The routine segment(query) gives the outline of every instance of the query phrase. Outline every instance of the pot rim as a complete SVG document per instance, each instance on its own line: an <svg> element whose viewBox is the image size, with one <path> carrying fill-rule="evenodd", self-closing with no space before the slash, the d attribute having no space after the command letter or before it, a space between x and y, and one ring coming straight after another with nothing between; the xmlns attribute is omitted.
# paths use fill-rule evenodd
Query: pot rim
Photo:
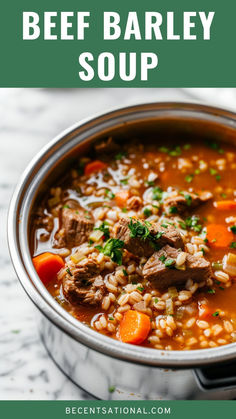
<svg viewBox="0 0 236 419"><path fill-rule="evenodd" d="M85 141L87 135L92 128L99 136L99 127L110 125L110 129L116 127L118 122L125 124L123 118L141 114L145 117L147 112L157 115L163 113L168 117L172 114L175 118L182 112L196 119L211 120L228 126L236 130L236 114L219 108L194 103L174 102L155 102L135 105L123 108L116 108L106 113L99 114L82 120L74 124L57 136L41 149L28 165L19 180L11 200L8 215L8 245L13 265L19 280L29 297L41 312L55 325L74 339L95 350L109 356L138 364L161 367L186 368L192 368L235 359L236 349L236 342L221 347L186 351L170 351L154 349L126 344L96 332L78 321L57 303L41 282L33 267L29 249L27 229L29 219L30 203L39 181L39 172L34 172L36 166L42 162L41 169L45 168L45 162L60 154L61 148L71 145L73 140L77 143Z"/></svg>

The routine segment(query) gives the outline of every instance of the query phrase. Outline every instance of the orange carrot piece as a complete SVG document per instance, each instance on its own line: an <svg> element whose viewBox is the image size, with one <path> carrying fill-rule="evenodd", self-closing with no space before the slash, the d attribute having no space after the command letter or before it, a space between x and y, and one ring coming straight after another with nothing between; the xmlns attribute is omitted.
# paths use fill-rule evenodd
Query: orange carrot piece
<svg viewBox="0 0 236 419"><path fill-rule="evenodd" d="M232 200L223 200L221 201L216 201L214 204L215 207L219 210L235 210L236 208L236 201Z"/></svg>
<svg viewBox="0 0 236 419"><path fill-rule="evenodd" d="M206 304L199 304L198 309L198 314L199 312L198 317L201 319L205 319L210 317L212 313L211 312L209 308Z"/></svg>
<svg viewBox="0 0 236 419"><path fill-rule="evenodd" d="M58 255L47 252L42 254L41 254L33 258L33 263L36 270L41 280L44 284L44 285L48 285L51 280L55 279L58 272L63 268L65 264L62 258Z"/></svg>
<svg viewBox="0 0 236 419"><path fill-rule="evenodd" d="M151 329L151 325L149 316L143 313L133 310L128 310L124 315L123 319L121 320L120 327L120 338L122 342L134 344L139 344L143 342L147 337Z"/></svg>
<svg viewBox="0 0 236 419"><path fill-rule="evenodd" d="M85 165L84 171L85 175L89 175L95 172L101 171L102 170L106 168L107 168L107 164L99 160L95 160L95 161L89 163Z"/></svg>
<svg viewBox="0 0 236 419"><path fill-rule="evenodd" d="M121 208L125 207L128 199L130 195L129 190L123 189L122 189L115 194L115 199L117 206L119 206Z"/></svg>
<svg viewBox="0 0 236 419"><path fill-rule="evenodd" d="M232 232L227 229L227 226L220 224L209 224L207 227L207 235L206 237L210 246L214 248L223 248L229 246L232 241L233 241L234 237Z"/></svg>

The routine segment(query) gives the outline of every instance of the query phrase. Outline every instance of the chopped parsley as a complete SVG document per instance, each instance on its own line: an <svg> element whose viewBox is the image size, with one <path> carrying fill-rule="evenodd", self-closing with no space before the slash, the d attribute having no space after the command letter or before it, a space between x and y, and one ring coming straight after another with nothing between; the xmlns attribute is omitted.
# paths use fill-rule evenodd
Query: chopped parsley
<svg viewBox="0 0 236 419"><path fill-rule="evenodd" d="M142 239L143 240L147 239L150 235L150 233L148 227L146 223L143 224L139 221L133 221L131 217L129 225L128 226L130 230L130 237L133 238L138 237Z"/></svg>
<svg viewBox="0 0 236 419"><path fill-rule="evenodd" d="M175 206L171 206L169 209L169 213L171 214L175 214L178 213L178 208Z"/></svg>
<svg viewBox="0 0 236 419"><path fill-rule="evenodd" d="M148 208L144 208L143 213L146 218L147 218L152 215L152 211Z"/></svg>
<svg viewBox="0 0 236 419"><path fill-rule="evenodd" d="M115 155L115 159L118 160L120 160L124 158L125 156L126 158L127 153L125 152L119 152L119 153Z"/></svg>
<svg viewBox="0 0 236 419"><path fill-rule="evenodd" d="M183 221L178 221L179 226L183 229L186 230L186 223Z"/></svg>
<svg viewBox="0 0 236 419"><path fill-rule="evenodd" d="M110 386L108 389L109 393L114 393L115 389L116 389L115 386Z"/></svg>
<svg viewBox="0 0 236 419"><path fill-rule="evenodd" d="M155 184L155 182L153 181L148 181L148 180L144 183L148 186L154 186Z"/></svg>
<svg viewBox="0 0 236 419"><path fill-rule="evenodd" d="M215 177L216 181L220 181L221 179L221 177L218 173Z"/></svg>
<svg viewBox="0 0 236 419"><path fill-rule="evenodd" d="M106 189L105 192L105 196L106 198L111 200L115 198L115 194L111 191L108 189Z"/></svg>
<svg viewBox="0 0 236 419"><path fill-rule="evenodd" d="M196 169L194 172L195 175L199 175L201 173L200 169Z"/></svg>
<svg viewBox="0 0 236 419"><path fill-rule="evenodd" d="M185 175L185 180L187 183L191 183L194 177L194 174L190 174L186 176Z"/></svg>
<svg viewBox="0 0 236 419"><path fill-rule="evenodd" d="M184 150L189 150L191 147L191 145L189 144L185 144L183 147Z"/></svg>
<svg viewBox="0 0 236 419"><path fill-rule="evenodd" d="M152 190L152 199L155 200L161 201L163 197L163 190L159 187L154 187Z"/></svg>
<svg viewBox="0 0 236 419"><path fill-rule="evenodd" d="M220 147L219 143L215 142L214 142L207 140L206 143L207 146L213 150L217 151L218 153L223 154L224 152L224 150Z"/></svg>
<svg viewBox="0 0 236 419"><path fill-rule="evenodd" d="M227 198L227 195L224 193L222 193L221 196L223 198Z"/></svg>
<svg viewBox="0 0 236 419"><path fill-rule="evenodd" d="M111 238L105 243L104 247L100 246L96 246L97 249L105 255L110 257L112 261L120 265L122 264L122 253L121 248L122 250L124 246L124 242L118 239Z"/></svg>
<svg viewBox="0 0 236 419"><path fill-rule="evenodd" d="M217 170L213 168L210 168L209 170L210 174L214 176L215 175L217 174Z"/></svg>
<svg viewBox="0 0 236 419"><path fill-rule="evenodd" d="M127 213L128 209L127 211L127 208L123 207L125 208L121 208L123 209L121 210L123 213Z"/></svg>
<svg viewBox="0 0 236 419"><path fill-rule="evenodd" d="M232 242L230 245L230 248L235 249L236 249L236 242Z"/></svg>
<svg viewBox="0 0 236 419"><path fill-rule="evenodd" d="M166 259L166 257L167 256L163 255L159 257L159 260L164 263Z"/></svg>
<svg viewBox="0 0 236 419"><path fill-rule="evenodd" d="M167 259L164 263L166 268L167 267L171 267L175 264L175 260L170 258L171 259Z"/></svg>
<svg viewBox="0 0 236 419"><path fill-rule="evenodd" d="M213 289L209 289L206 291L210 294L215 294L215 290Z"/></svg>
<svg viewBox="0 0 236 419"><path fill-rule="evenodd" d="M199 224L199 217L195 215L191 216L190 216L186 218L185 223L186 226L192 229L196 232L200 232L202 230L202 226L203 225Z"/></svg>
<svg viewBox="0 0 236 419"><path fill-rule="evenodd" d="M121 179L120 182L121 184L125 185L129 184L128 183L129 178L123 178L125 179Z"/></svg>
<svg viewBox="0 0 236 419"><path fill-rule="evenodd" d="M159 298L155 298L154 301L154 303L158 303L159 300L157 299Z"/></svg>
<svg viewBox="0 0 236 419"><path fill-rule="evenodd" d="M102 232L103 232L104 238L106 240L108 240L110 237L109 225L105 220L99 227L95 228L94 229L94 230L98 230Z"/></svg>
<svg viewBox="0 0 236 419"><path fill-rule="evenodd" d="M167 153L169 152L169 149L167 147L163 146L158 149L160 152Z"/></svg>
<svg viewBox="0 0 236 419"><path fill-rule="evenodd" d="M176 157L181 155L181 148L180 146L176 146L175 148L168 152L170 153L167 153L171 156Z"/></svg>
<svg viewBox="0 0 236 419"><path fill-rule="evenodd" d="M139 285L136 289L140 291L141 292L145 291L144 290L144 288L140 286Z"/></svg>
<svg viewBox="0 0 236 419"><path fill-rule="evenodd" d="M66 271L71 277L72 275L72 274L69 268L67 268Z"/></svg>
<svg viewBox="0 0 236 419"><path fill-rule="evenodd" d="M168 228L168 225L163 223L164 224L161 224L162 227L167 228Z"/></svg>
<svg viewBox="0 0 236 419"><path fill-rule="evenodd" d="M155 236L149 232L149 227L152 225L146 221L142 224L141 222L137 220L133 221L132 217L131 219L130 217L130 224L129 222L128 227L130 230L130 237L133 238L139 238L142 240L146 240L146 239L150 240L150 244L157 250L159 250L158 244L155 242L165 233L163 232L158 232Z"/></svg>
<svg viewBox="0 0 236 419"><path fill-rule="evenodd" d="M192 202L192 198L191 195L187 194L185 196L184 194L185 201L186 199L187 206L191 206Z"/></svg>
<svg viewBox="0 0 236 419"><path fill-rule="evenodd" d="M108 317L109 321L114 321L114 317L110 317L112 316Z"/></svg>
<svg viewBox="0 0 236 419"><path fill-rule="evenodd" d="M128 274L127 271L124 269L122 271L125 277L126 276L127 278Z"/></svg>
<svg viewBox="0 0 236 419"><path fill-rule="evenodd" d="M215 311L212 315L214 317L220 316L218 315L220 314L219 311Z"/></svg>
<svg viewBox="0 0 236 419"><path fill-rule="evenodd" d="M70 208L69 205L63 205L63 208Z"/></svg>
<svg viewBox="0 0 236 419"><path fill-rule="evenodd" d="M236 225L232 226L231 225L230 230L234 233L232 234L236 234Z"/></svg>

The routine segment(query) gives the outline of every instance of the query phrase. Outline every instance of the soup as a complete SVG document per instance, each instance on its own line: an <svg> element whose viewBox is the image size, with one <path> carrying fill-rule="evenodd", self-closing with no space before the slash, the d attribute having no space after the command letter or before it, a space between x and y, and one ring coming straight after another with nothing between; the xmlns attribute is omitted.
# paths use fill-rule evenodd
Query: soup
<svg viewBox="0 0 236 419"><path fill-rule="evenodd" d="M39 276L51 294L72 316L99 332L127 343L168 350L183 350L211 348L231 343L236 341L236 193L235 185L236 167L235 149L232 145L209 141L170 141L159 142L136 140L119 143L111 137L101 141L84 157L79 156L52 188L40 200L32 211L31 246L33 262Z"/></svg>

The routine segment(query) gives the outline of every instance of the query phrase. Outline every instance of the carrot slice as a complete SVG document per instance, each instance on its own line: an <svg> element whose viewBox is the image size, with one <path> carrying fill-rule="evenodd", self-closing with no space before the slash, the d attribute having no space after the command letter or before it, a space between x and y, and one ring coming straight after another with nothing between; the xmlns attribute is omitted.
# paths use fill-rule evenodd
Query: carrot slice
<svg viewBox="0 0 236 419"><path fill-rule="evenodd" d="M122 208L126 206L127 201L130 195L129 190L123 189L119 191L118 191L115 196L115 200L117 205L118 206Z"/></svg>
<svg viewBox="0 0 236 419"><path fill-rule="evenodd" d="M221 224L209 224L207 227L207 235L206 237L210 246L214 248L223 248L229 246L229 244L233 241L234 237L232 232L228 230L226 226Z"/></svg>
<svg viewBox="0 0 236 419"><path fill-rule="evenodd" d="M84 171L85 175L89 175L95 172L101 171L102 170L106 168L107 168L107 164L99 160L95 160L95 161L89 163L85 165Z"/></svg>
<svg viewBox="0 0 236 419"><path fill-rule="evenodd" d="M215 207L219 210L235 210L236 208L236 201L232 200L224 200L222 201L216 201L214 204Z"/></svg>
<svg viewBox="0 0 236 419"><path fill-rule="evenodd" d="M147 337L150 331L151 325L149 316L143 313L133 310L128 310L124 315L123 319L121 320L120 327L120 338L122 342L134 344L139 344L143 342Z"/></svg>
<svg viewBox="0 0 236 419"><path fill-rule="evenodd" d="M44 284L44 285L48 285L51 280L55 279L57 274L60 270L60 269L64 267L65 264L62 258L58 255L47 252L42 254L41 254L33 258L33 263L36 270L41 280Z"/></svg>

